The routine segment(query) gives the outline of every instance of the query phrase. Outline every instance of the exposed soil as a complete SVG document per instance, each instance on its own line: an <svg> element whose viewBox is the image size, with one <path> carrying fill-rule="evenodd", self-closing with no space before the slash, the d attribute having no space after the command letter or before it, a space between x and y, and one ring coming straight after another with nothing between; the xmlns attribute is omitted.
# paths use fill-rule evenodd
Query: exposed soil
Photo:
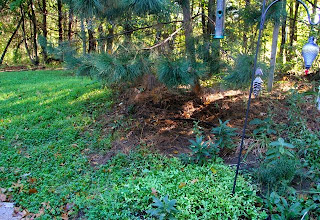
<svg viewBox="0 0 320 220"><path fill-rule="evenodd" d="M21 71L36 70L40 70L45 69L45 66L40 66L42 65L31 67L22 65L14 66L13 66L4 65L0 66L0 72L14 72Z"/></svg>
<svg viewBox="0 0 320 220"><path fill-rule="evenodd" d="M97 122L104 126L103 134L107 135L115 131L120 134L120 138L114 142L110 151L105 155L94 155L90 156L92 164L103 164L119 152L127 153L138 146L145 147L151 150L170 156L176 156L182 153L188 152L189 140L196 137L193 131L194 123L199 122L199 126L203 127L204 134L209 139L215 138L210 132L212 128L219 125L219 118L223 121L229 120L229 126L236 128L239 136L235 137L236 142L240 143L247 105L248 96L248 92L236 91L232 90L223 92L212 89L206 89L201 97L197 97L188 92L170 91L165 88L160 86L152 90L141 92L136 88L128 90L117 99L122 101L115 104L113 109L105 115L101 115ZM264 94L260 97L252 99L248 122L255 118L265 118L271 112L275 123L283 123L288 124L288 103L286 99L286 93L294 84L286 82L276 88L271 95ZM248 126L246 136L243 153L246 157L245 164L250 167L257 165L258 156L265 150L258 147L252 149L246 156L248 147L256 142L251 136L254 126ZM300 117L306 117L309 126L311 130L320 130L318 119L320 116L314 105L307 105L302 107L306 113ZM237 160L238 148L231 150L225 150L220 152L220 156L229 164L236 164ZM310 88L310 84L305 81L298 87L300 91L306 91Z"/></svg>

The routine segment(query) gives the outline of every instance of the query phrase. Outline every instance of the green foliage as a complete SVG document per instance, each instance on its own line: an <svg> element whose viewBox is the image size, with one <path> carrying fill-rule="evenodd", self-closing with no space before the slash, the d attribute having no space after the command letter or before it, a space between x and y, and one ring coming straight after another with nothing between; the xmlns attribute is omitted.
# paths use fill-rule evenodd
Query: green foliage
<svg viewBox="0 0 320 220"><path fill-rule="evenodd" d="M72 206L68 212L70 218L76 218L79 214L88 219L140 219L147 216L146 210L152 209L152 187L156 190L156 194L160 197L167 195L177 200L176 207L179 211L176 215L177 219L213 219L218 216L223 219L227 218L238 219L244 216L249 219L265 219L266 215L262 208L254 206L258 200L255 187L246 181L240 176L236 196L230 196L234 175L234 171L227 166L220 164L207 164L202 166L190 165L185 166L177 158L169 158L141 150L124 155L120 154L103 165L92 167L89 163L88 154L97 153L97 147L109 147L111 135L107 136L101 141L101 127L90 124L102 113L106 111L112 103L109 90L101 88L101 84L92 81L86 78L75 78L65 71L34 71L30 72L13 72L1 74L0 109L0 165L0 188L7 189L6 193L12 196L17 205L25 208L32 213L38 213L43 206L45 212L40 218L47 219L60 218L66 208ZM46 206L50 202L50 208Z"/></svg>
<svg viewBox="0 0 320 220"><path fill-rule="evenodd" d="M147 13L152 14L156 14L163 13L167 10L169 10L168 4L170 3L166 0L141 0L137 1L131 0L126 0L124 1L129 7L133 8L133 11L137 14L142 15Z"/></svg>
<svg viewBox="0 0 320 220"><path fill-rule="evenodd" d="M266 205L271 213L271 219L274 220L279 220L294 219L298 217L301 217L302 205L299 201L290 201L288 202L285 197L283 197L279 196L276 192L272 192L269 197L265 200L264 200Z"/></svg>
<svg viewBox="0 0 320 220"><path fill-rule="evenodd" d="M161 220L167 220L165 219L172 220L177 219L173 216L179 211L175 208L176 202L176 200L169 200L168 196L164 196L163 198L159 199L155 197L153 198L153 202L152 206L156 208L154 208L149 210L146 212L152 216L156 217Z"/></svg>
<svg viewBox="0 0 320 220"><path fill-rule="evenodd" d="M304 194L298 194L293 188L284 196L280 196L277 192L273 192L264 200L265 206L268 210L270 214L272 220L300 219L317 219L320 213L319 206L320 208L320 199L319 195L320 191L320 184L316 188L311 190L308 195Z"/></svg>
<svg viewBox="0 0 320 220"><path fill-rule="evenodd" d="M56 46L52 43L47 41L47 39L41 35L39 35L38 38L38 42L41 46L42 47L46 49L47 53L51 54L56 60L63 61L66 59L67 64L71 58L73 60L76 55L76 50L75 48L71 46L69 42L62 42L57 46Z"/></svg>
<svg viewBox="0 0 320 220"><path fill-rule="evenodd" d="M208 141L203 141L203 136L197 136L195 141L193 140L189 140L191 143L190 147L191 153L191 155L192 156L188 157L188 162L191 163L195 163L201 165L202 165L210 159L210 158L215 159L217 154L219 151L219 149L217 145L213 144L210 140Z"/></svg>
<svg viewBox="0 0 320 220"><path fill-rule="evenodd" d="M288 184L292 181L297 171L298 166L296 160L284 157L273 160L272 162L266 161L264 161L256 171L256 175L259 181L265 186L272 189L277 189L281 191L286 188Z"/></svg>
<svg viewBox="0 0 320 220"><path fill-rule="evenodd" d="M198 136L202 136L203 132L202 128L203 129L199 124L199 121L194 121L193 124L194 124L193 127L193 134L195 134L198 138Z"/></svg>
<svg viewBox="0 0 320 220"><path fill-rule="evenodd" d="M262 136L276 134L276 132L273 128L272 130L273 124L271 118L266 118L262 120L257 118L250 121L249 125L255 125L258 127L252 131L254 135Z"/></svg>
<svg viewBox="0 0 320 220"><path fill-rule="evenodd" d="M83 132L102 111L106 111L111 103L111 90L101 88L101 84L87 79L76 78L66 71L26 71L20 72L1 73L0 78L1 83L0 100L0 113L1 117L0 124L0 174L1 178L0 188L6 188L18 205L26 208L33 213L37 213L44 203L50 202L52 209L45 210L48 219L61 215L63 210L59 208L72 201L77 199L77 192L84 192L90 185L91 179L88 175L92 174L92 169L88 163L88 159L84 153L86 149L93 149L101 135L93 136L89 134L84 136ZM29 193L29 189L37 189L36 193ZM96 127L96 132L100 134L100 130ZM13 187L19 182L19 186Z"/></svg>
<svg viewBox="0 0 320 220"><path fill-rule="evenodd" d="M291 144L287 143L280 137L278 140L270 143L268 151L266 153L266 157L262 164L257 170L257 176L260 181L270 187L274 189L280 186L286 188L287 184L291 182L298 170L298 164L295 155L291 150L295 147Z"/></svg>
<svg viewBox="0 0 320 220"><path fill-rule="evenodd" d="M284 139L280 138L278 140L270 143L269 145L270 147L266 154L266 160L272 162L280 158L281 157L289 157L294 158L295 155L294 154L292 150L293 149L295 148L292 144L288 143L285 142Z"/></svg>
<svg viewBox="0 0 320 220"><path fill-rule="evenodd" d="M232 137L236 136L236 132L235 134L236 128L232 128L227 125L229 121L230 120L223 122L219 119L220 126L213 128L211 132L215 135L216 140L215 141L215 145L219 146L220 149L227 148L231 149L235 147L234 141L233 141Z"/></svg>
<svg viewBox="0 0 320 220"><path fill-rule="evenodd" d="M241 54L236 57L235 64L232 66L230 66L228 71L229 73L224 79L227 85L233 88L239 89L240 88L244 88L249 86L251 82L252 70L253 72L254 56L245 54ZM265 73L267 69L267 65L261 62L258 66L259 66Z"/></svg>
<svg viewBox="0 0 320 220"><path fill-rule="evenodd" d="M259 207L255 207L255 203L258 199L255 189L241 177L239 179L239 187L235 196L230 196L234 175L234 171L224 165L214 164L206 164L202 166L194 165L190 164L185 166L176 158L168 158L141 150L127 155L119 154L105 165L101 167L95 176L97 183L95 188L89 189L89 195L98 195L92 200L82 200L82 206L87 207L90 203L90 208L87 216L93 219L138 219L145 215L143 211L153 209L151 204L153 196L160 198L168 195L173 198L176 198L176 208L180 211L174 215L178 219L197 219L201 218L210 219L214 219L219 215L222 219L226 218L237 219L244 215L248 218L265 219L266 215ZM103 172L108 169L112 170L109 172Z"/></svg>
<svg viewBox="0 0 320 220"><path fill-rule="evenodd" d="M270 136L277 133L273 128L274 126L273 122L271 118L266 118L262 120L257 118L250 121L249 125L255 125L256 127L253 131L253 133L254 137L258 139L259 143L262 148L267 148L270 142Z"/></svg>
<svg viewBox="0 0 320 220"><path fill-rule="evenodd" d="M175 87L181 85L192 85L194 84L195 76L196 75L192 74L191 63L187 60L184 58L173 60L166 58L162 58L158 64L157 69L157 74L159 78L159 80L167 86L170 87Z"/></svg>

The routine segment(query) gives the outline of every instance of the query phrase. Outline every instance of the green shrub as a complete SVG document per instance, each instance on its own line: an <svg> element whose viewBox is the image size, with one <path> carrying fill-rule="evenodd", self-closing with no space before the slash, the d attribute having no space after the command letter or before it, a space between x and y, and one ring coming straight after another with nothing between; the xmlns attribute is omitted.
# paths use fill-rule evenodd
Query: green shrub
<svg viewBox="0 0 320 220"><path fill-rule="evenodd" d="M286 157L283 157L278 159L271 162L266 162L262 163L260 167L256 170L256 175L258 179L263 185L273 189L284 186L286 187L288 183L290 183L293 179L296 173L297 168L297 164L296 160L290 159Z"/></svg>
<svg viewBox="0 0 320 220"><path fill-rule="evenodd" d="M253 72L254 56L245 54L241 54L236 57L234 66L230 66L230 67L228 71L229 73L224 79L224 80L229 87L238 89L241 88L249 87L251 82L252 70ZM267 70L267 66L265 63L261 63L260 62L259 67L264 70Z"/></svg>
<svg viewBox="0 0 320 220"><path fill-rule="evenodd" d="M189 140L191 143L190 147L189 147L191 151L190 155L184 154L183 153L180 157L185 164L192 163L202 165L208 161L210 159L216 159L219 150L218 146L210 141L205 141L203 140L203 136L197 136L195 141L193 140Z"/></svg>
<svg viewBox="0 0 320 220"><path fill-rule="evenodd" d="M227 125L229 121L230 120L223 122L219 119L220 126L213 128L211 132L215 135L216 141L215 139L215 144L219 146L220 149L227 148L231 149L235 147L234 141L233 141L232 137L236 136L236 132L235 134L236 128L232 128Z"/></svg>

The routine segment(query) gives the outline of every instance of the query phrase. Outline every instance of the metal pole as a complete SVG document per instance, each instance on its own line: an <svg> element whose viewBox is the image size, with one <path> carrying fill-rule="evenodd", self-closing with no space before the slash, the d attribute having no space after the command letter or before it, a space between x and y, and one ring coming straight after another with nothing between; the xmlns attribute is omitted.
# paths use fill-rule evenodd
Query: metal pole
<svg viewBox="0 0 320 220"><path fill-rule="evenodd" d="M262 31L264 27L265 17L265 10L266 0L263 0L262 12L260 24L259 33L256 50L255 58L254 63L254 67L252 73L252 77L249 95L247 106L245 121L243 129L241 142L240 147L240 151L239 153L237 166L236 173L234 180L233 188L232 193L233 194L235 193L235 189L238 175L240 166L241 158L246 131L250 109L252 95L253 89L253 84L255 73L255 71L257 67L257 63L260 46L261 37L262 35Z"/></svg>

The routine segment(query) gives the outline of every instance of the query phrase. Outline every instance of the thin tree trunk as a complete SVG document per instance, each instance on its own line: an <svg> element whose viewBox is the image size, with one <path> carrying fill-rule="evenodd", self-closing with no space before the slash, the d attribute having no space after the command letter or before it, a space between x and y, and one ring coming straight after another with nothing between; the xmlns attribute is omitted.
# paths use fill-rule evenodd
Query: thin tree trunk
<svg viewBox="0 0 320 220"><path fill-rule="evenodd" d="M215 30L214 24L211 21L212 21L215 21L215 14L214 10L215 0L209 0L208 3L208 16L210 19L211 20L210 22L209 20L208 22L208 34L213 34L214 32L214 28Z"/></svg>
<svg viewBox="0 0 320 220"><path fill-rule="evenodd" d="M112 54L113 43L114 31L114 26L111 22L111 24L108 28L107 44L107 52L110 54Z"/></svg>
<svg viewBox="0 0 320 220"><path fill-rule="evenodd" d="M195 48L193 36L193 31L191 15L190 8L190 0L183 0L181 3L182 8L183 12L183 21L184 29L185 41L187 56L188 59L191 63L191 72L194 73L194 67L196 62L195 53ZM192 89L194 94L199 95L201 92L201 88L198 76L194 76L194 84Z"/></svg>
<svg viewBox="0 0 320 220"><path fill-rule="evenodd" d="M268 92L271 92L273 86L274 76L276 62L277 46L278 39L279 35L280 25L281 27L280 22L275 22L275 23L273 31L272 49L271 52L270 67L270 71L268 79Z"/></svg>
<svg viewBox="0 0 320 220"><path fill-rule="evenodd" d="M191 21L190 4L190 0L184 0L182 1L183 17L184 31L185 37L185 41L187 54L188 58L191 62L193 65L196 61L195 60L195 48L193 36L193 29Z"/></svg>
<svg viewBox="0 0 320 220"><path fill-rule="evenodd" d="M246 53L248 52L248 39L247 35L249 26L248 25L247 23L244 23L243 38L243 52ZM250 6L250 0L245 0L245 6L248 7Z"/></svg>
<svg viewBox="0 0 320 220"><path fill-rule="evenodd" d="M1 56L0 61L0 65L2 65L4 58L11 43L19 28L23 20L21 16L21 19L20 19L16 28L10 38Z"/></svg>
<svg viewBox="0 0 320 220"><path fill-rule="evenodd" d="M90 18L88 21L87 19L88 32L88 36L89 46L88 51L89 53L97 51L96 50L96 40L94 36L94 30L93 26L92 21Z"/></svg>
<svg viewBox="0 0 320 220"><path fill-rule="evenodd" d="M290 30L290 40L289 45L291 49L293 47L293 43L295 39L296 41L296 34L297 26L296 28L297 20L299 5L301 3L297 2L295 4L295 8L293 20L291 21ZM293 13L292 8L290 14L291 16ZM290 57L292 57L292 53L291 52ZM291 50L292 52L292 49Z"/></svg>
<svg viewBox="0 0 320 220"><path fill-rule="evenodd" d="M35 58L34 56L35 61L35 65L39 65L38 49L37 40L37 24L36 17L34 9L33 0L30 0L31 14L31 18L33 26L33 39Z"/></svg>
<svg viewBox="0 0 320 220"><path fill-rule="evenodd" d="M205 10L204 1L201 1L200 3L201 11L202 15L201 15L202 31L204 36L208 35L207 34L206 21Z"/></svg>
<svg viewBox="0 0 320 220"><path fill-rule="evenodd" d="M68 40L71 45L72 36L72 32L73 20L73 10L72 6L70 6L69 10L69 14L68 29Z"/></svg>
<svg viewBox="0 0 320 220"><path fill-rule="evenodd" d="M32 57L30 51L28 47L26 34L25 25L25 15L23 10L23 6L21 5L20 4L20 8L22 19L22 33L24 41L26 51L32 64L34 64L35 66L36 63L34 59Z"/></svg>
<svg viewBox="0 0 320 220"><path fill-rule="evenodd" d="M87 48L86 45L86 34L85 30L84 21L82 17L80 21L81 23L80 22L81 32L82 45L83 49L83 55L87 54L86 53Z"/></svg>
<svg viewBox="0 0 320 220"><path fill-rule="evenodd" d="M63 32L62 21L63 17L62 12L62 0L57 0L58 14L58 26L59 38L59 42L60 44L63 40Z"/></svg>
<svg viewBox="0 0 320 220"><path fill-rule="evenodd" d="M313 9L312 13L314 14L312 15L316 15L317 9L317 0L314 0L314 3L312 7Z"/></svg>
<svg viewBox="0 0 320 220"><path fill-rule="evenodd" d="M47 41L47 32L48 34L47 27L47 10L46 1L48 0L42 0L42 10L43 24L42 28L43 34L43 38L44 36L46 43ZM48 58L46 49L46 45L42 47L44 63L47 63L48 59L47 61Z"/></svg>
<svg viewBox="0 0 320 220"><path fill-rule="evenodd" d="M105 51L105 35L104 30L102 24L101 22L98 28L99 34L98 44L99 46L100 53L104 53Z"/></svg>
<svg viewBox="0 0 320 220"><path fill-rule="evenodd" d="M285 60L285 54L284 52L286 40L286 34L287 36L286 29L286 19L285 17L281 28L281 42L279 55L281 58L281 63L284 64Z"/></svg>

